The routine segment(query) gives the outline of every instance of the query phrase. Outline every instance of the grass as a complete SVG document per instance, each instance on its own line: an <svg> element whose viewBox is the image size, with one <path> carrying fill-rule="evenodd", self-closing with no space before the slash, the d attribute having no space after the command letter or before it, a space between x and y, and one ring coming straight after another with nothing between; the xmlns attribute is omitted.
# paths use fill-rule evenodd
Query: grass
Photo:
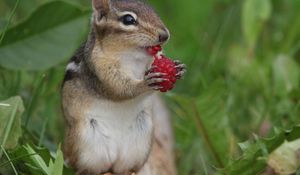
<svg viewBox="0 0 300 175"><path fill-rule="evenodd" d="M255 149L264 152L260 158L267 160L269 153L273 151L264 140L260 140L261 137L274 137L278 148L280 144L277 130L286 129L291 129L300 123L300 71L299 67L300 59L300 20L300 0L286 1L279 0L267 1L267 5L260 4L261 0L209 0L205 1L191 0L187 1L173 0L156 1L152 0L150 2L161 16L172 33L172 38L165 48L167 55L172 58L181 60L188 65L188 73L183 81L178 82L176 89L164 96L171 111L176 141L175 147L178 175L209 174L235 174L228 167L240 158L243 153L238 144L250 139L249 145L245 144L247 150L253 151L241 159L249 162L252 155L257 160L262 160L254 156ZM0 162L0 174L37 174L39 168L30 158L33 154L26 152L23 146L29 144L48 166L50 161L55 159L49 152L55 153L63 137L63 119L60 106L60 89L67 60L46 70L35 71L31 70L13 70L1 65L1 52L4 47L0 45L0 113L3 106L1 101L14 96L21 96L26 110L22 115L22 135L16 148L8 149L2 144L2 149L6 151ZM20 1L0 0L0 24L1 38L10 36L4 36L7 26L12 27L24 20L37 8L50 0L36 0ZM74 1L68 0L83 9L90 9L90 1L78 0ZM260 164L247 167L254 172L255 167L266 167L266 160ZM32 168L29 172L22 163L26 162ZM300 135L296 130L293 139L299 139ZM270 6L271 10L270 15L264 15ZM257 143L253 134L258 135ZM66 174L72 171L65 169ZM236 169L243 167L239 164Z"/></svg>

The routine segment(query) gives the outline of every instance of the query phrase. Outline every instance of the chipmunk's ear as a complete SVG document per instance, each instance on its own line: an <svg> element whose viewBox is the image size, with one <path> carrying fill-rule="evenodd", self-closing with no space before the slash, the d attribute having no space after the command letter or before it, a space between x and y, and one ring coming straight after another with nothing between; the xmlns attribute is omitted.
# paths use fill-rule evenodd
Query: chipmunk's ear
<svg viewBox="0 0 300 175"><path fill-rule="evenodd" d="M97 15L96 18L98 22L104 17L107 16L111 9L111 0L92 0L93 4L93 8L96 15Z"/></svg>

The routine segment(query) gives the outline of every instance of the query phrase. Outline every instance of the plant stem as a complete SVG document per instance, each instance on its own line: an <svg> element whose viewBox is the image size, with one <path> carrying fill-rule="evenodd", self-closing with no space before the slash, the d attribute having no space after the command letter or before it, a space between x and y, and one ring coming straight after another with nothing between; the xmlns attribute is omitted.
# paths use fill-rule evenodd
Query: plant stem
<svg viewBox="0 0 300 175"><path fill-rule="evenodd" d="M9 161L11 166L13 170L15 175L19 175L18 174L15 167L12 162L10 158L2 145L1 144L1 149Z"/></svg>
<svg viewBox="0 0 300 175"><path fill-rule="evenodd" d="M300 19L300 13L298 13L296 18L293 18L296 20L294 20L289 28L289 31L287 33L287 37L286 37L282 47L282 52L284 53L288 53L289 49L292 48L293 43L297 37L296 37L298 34L299 30L298 30L300 26L299 17Z"/></svg>
<svg viewBox="0 0 300 175"><path fill-rule="evenodd" d="M36 153L32 154L29 154L21 156L11 159L7 160L9 161L3 162L1 165L0 163L0 167L6 166L6 165L18 160L22 159L23 158L30 157L36 155Z"/></svg>
<svg viewBox="0 0 300 175"><path fill-rule="evenodd" d="M200 136L202 136L205 143L212 154L213 157L217 163L219 167L220 168L224 168L224 167L223 163L216 150L211 140L210 139L209 135L206 128L205 128L204 124L201 119L201 116L197 108L195 101L193 99L192 103L192 107L195 115L193 115L196 125L196 127Z"/></svg>
<svg viewBox="0 0 300 175"><path fill-rule="evenodd" d="M10 119L7 124L7 128L6 126L4 134L1 144L1 148L2 146L5 147L6 143L7 140L11 130L13 123L15 119L16 114L19 104L19 100L16 105L14 107L11 114ZM0 150L0 159L2 156L2 150Z"/></svg>
<svg viewBox="0 0 300 175"><path fill-rule="evenodd" d="M34 87L36 87L33 92L32 99L31 97L30 103L29 101L27 108L26 106L27 111L26 111L24 116L25 120L25 124L24 125L26 129L28 125L31 117L32 115L33 110L37 102L38 98L39 97L41 92L43 88L42 89L43 85L45 76L44 73L36 75L38 76L38 77L35 82L34 84L37 85Z"/></svg>
<svg viewBox="0 0 300 175"><path fill-rule="evenodd" d="M223 41L224 41L224 37L226 36L226 31L228 30L228 26L229 26L231 19L232 21L233 14L235 11L235 6L230 9L229 10L222 25L221 24L220 29L217 37L212 51L209 60L209 65L214 65L217 60L217 58L219 55Z"/></svg>
<svg viewBox="0 0 300 175"><path fill-rule="evenodd" d="M42 130L40 136L38 146L42 146L42 145L44 138L46 130L47 125L49 120L49 117L47 117L43 124Z"/></svg>

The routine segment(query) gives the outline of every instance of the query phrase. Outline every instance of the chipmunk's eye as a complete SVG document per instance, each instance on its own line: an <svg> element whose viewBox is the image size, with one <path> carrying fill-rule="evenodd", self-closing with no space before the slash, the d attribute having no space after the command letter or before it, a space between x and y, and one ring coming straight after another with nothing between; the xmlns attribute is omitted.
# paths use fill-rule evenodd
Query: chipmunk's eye
<svg viewBox="0 0 300 175"><path fill-rule="evenodd" d="M136 19L131 15L129 14L127 14L122 17L122 21L124 25L136 25L137 23Z"/></svg>

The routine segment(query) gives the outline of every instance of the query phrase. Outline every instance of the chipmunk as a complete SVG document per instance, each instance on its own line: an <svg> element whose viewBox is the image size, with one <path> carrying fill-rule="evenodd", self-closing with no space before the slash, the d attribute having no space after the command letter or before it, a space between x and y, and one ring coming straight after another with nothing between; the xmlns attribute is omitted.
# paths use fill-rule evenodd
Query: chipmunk
<svg viewBox="0 0 300 175"><path fill-rule="evenodd" d="M163 44L168 40L170 35L168 30L153 9L145 3L135 0L92 0L93 10L91 31L87 40L78 50L67 66L62 91L62 107L65 118L66 128L64 147L64 155L67 163L76 170L77 175L97 175L107 173L125 175L135 173L139 175L172 175L176 174L172 153L172 134L167 110L163 103L155 92L161 88L156 84L165 81L162 73L152 73L144 74L153 70L151 66L153 59L146 51L146 47ZM184 76L184 65L176 61L179 70L178 77Z"/></svg>

